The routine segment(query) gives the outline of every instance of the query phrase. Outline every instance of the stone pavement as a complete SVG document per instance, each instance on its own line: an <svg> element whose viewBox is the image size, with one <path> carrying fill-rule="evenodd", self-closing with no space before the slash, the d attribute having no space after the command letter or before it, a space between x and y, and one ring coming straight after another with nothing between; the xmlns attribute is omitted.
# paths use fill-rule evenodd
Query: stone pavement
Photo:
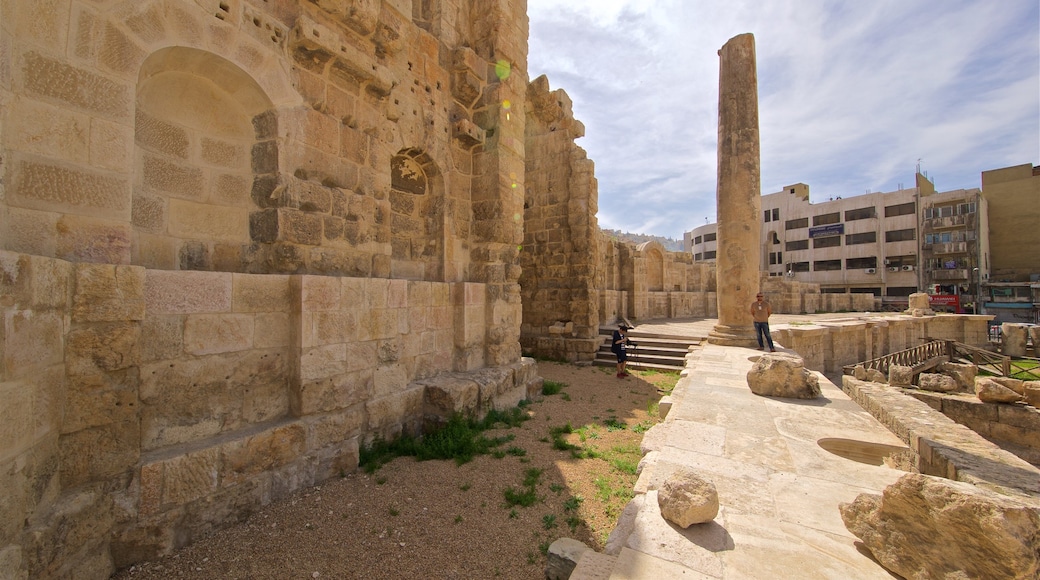
<svg viewBox="0 0 1040 580"><path fill-rule="evenodd" d="M667 418L648 432L643 441L644 458L635 497L626 509L602 554L586 551L571 578L696 578L748 579L793 578L807 579L868 578L892 579L891 575L855 547L856 540L842 523L837 505L854 500L860 492L879 493L905 472L850 460L826 451L816 442L827 437L851 440L846 447L863 447L859 442L905 447L901 441L821 375L822 398L814 400L774 399L752 395L745 378L759 352L753 349L707 345L690 353L685 371L671 398L671 405L661 402ZM721 510L713 522L680 529L661 518L655 488L678 466L691 466L716 484ZM675 321L663 324L679 334L695 331ZM715 324L709 320L686 324ZM645 324L639 330L651 331Z"/></svg>

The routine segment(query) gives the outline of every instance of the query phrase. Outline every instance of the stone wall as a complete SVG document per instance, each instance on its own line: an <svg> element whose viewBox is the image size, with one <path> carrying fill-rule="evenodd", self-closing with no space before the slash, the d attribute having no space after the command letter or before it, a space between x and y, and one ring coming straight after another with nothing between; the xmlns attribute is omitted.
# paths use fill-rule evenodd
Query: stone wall
<svg viewBox="0 0 1040 580"><path fill-rule="evenodd" d="M133 266L77 263L0 251L0 284L2 305L0 453L0 565L5 577L58 577L105 578L117 567L162 555L298 489L357 468L359 447L375 438L419 433L426 423L444 421L456 412L482 414L493 408L511 408L541 387L532 360L467 372L456 372L481 362L467 354L482 353L485 305L491 285L297 275L162 271Z"/></svg>
<svg viewBox="0 0 1040 580"><path fill-rule="evenodd" d="M789 325L783 324L770 325L774 341L797 352L805 360L805 367L827 373L841 373L844 366L862 362L920 345L926 339L953 340L981 348L988 346L988 324L991 317L983 315L945 315L916 317L892 316L840 319L810 324Z"/></svg>
<svg viewBox="0 0 1040 580"><path fill-rule="evenodd" d="M358 447L370 438L412 432L455 411L481 412L493 405L516 404L537 381L533 365L520 357L520 250L523 228L527 20L522 0L54 0L0 2L0 304L4 314L2 336L0 468L0 505L0 577L107 577L114 567L167 552L279 496L356 465Z"/></svg>

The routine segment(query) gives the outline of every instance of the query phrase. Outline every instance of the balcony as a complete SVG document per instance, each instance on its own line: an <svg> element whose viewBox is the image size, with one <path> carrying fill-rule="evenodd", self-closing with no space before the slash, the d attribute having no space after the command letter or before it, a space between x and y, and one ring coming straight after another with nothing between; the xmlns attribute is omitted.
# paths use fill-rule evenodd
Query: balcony
<svg viewBox="0 0 1040 580"><path fill-rule="evenodd" d="M945 229L959 227L963 227L967 225L972 225L973 220L969 219L974 217L972 213L967 215L960 215L941 217L926 219L924 223L925 228L938 229Z"/></svg>
<svg viewBox="0 0 1040 580"><path fill-rule="evenodd" d="M930 273L932 279L937 282L944 281L964 281L968 280L968 269L940 269L938 270L932 270Z"/></svg>
<svg viewBox="0 0 1040 580"><path fill-rule="evenodd" d="M962 254L967 253L968 249L967 246L967 242L950 242L948 243L933 243L931 246L932 252L937 255L942 254Z"/></svg>

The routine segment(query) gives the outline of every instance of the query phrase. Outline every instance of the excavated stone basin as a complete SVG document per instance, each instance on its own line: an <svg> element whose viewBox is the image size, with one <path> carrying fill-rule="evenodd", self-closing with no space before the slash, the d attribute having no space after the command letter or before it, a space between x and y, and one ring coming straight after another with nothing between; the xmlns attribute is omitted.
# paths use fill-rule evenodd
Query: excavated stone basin
<svg viewBox="0 0 1040 580"><path fill-rule="evenodd" d="M905 453L910 451L908 447L891 445L841 438L822 438L817 441L818 445L825 450L840 457L868 465L893 467L896 462L889 460L893 455Z"/></svg>

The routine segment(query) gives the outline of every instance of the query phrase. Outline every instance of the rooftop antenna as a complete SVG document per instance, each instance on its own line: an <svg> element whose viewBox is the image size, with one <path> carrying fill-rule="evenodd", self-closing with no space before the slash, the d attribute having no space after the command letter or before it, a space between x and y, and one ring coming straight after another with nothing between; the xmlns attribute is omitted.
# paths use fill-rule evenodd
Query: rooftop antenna
<svg viewBox="0 0 1040 580"><path fill-rule="evenodd" d="M922 159L918 157L917 162L916 169L916 173L920 174L921 172L921 163Z"/></svg>

